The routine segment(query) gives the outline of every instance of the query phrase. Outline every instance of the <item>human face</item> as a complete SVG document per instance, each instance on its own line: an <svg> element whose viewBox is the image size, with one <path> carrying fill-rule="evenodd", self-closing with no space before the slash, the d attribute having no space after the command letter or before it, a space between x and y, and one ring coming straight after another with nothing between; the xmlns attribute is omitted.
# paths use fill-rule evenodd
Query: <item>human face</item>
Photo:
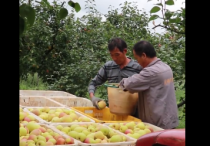
<svg viewBox="0 0 210 146"><path fill-rule="evenodd" d="M118 48L114 48L111 52L110 50L111 59L112 57L113 61L115 61L116 64L121 65L126 61L126 57L127 49L124 49L122 53Z"/></svg>
<svg viewBox="0 0 210 146"><path fill-rule="evenodd" d="M133 51L134 57L137 61L143 68L146 67L146 54L144 53L142 53L142 56L137 55L133 49Z"/></svg>

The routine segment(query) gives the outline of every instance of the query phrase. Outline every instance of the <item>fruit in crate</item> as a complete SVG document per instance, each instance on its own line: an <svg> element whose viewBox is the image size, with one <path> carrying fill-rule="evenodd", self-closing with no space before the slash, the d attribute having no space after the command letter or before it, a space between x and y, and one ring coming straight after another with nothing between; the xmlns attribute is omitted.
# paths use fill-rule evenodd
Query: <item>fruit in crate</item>
<svg viewBox="0 0 210 146"><path fill-rule="evenodd" d="M146 134L150 133L154 131L151 126L150 128L147 124L146 126L143 122L136 122L138 123L132 122L128 122L130 123L117 123L109 124L109 128L110 127L123 133L133 138L137 139ZM117 139L116 137L115 139Z"/></svg>
<svg viewBox="0 0 210 146"><path fill-rule="evenodd" d="M82 116L76 114L74 110L68 109L59 108L51 109L47 107L43 107L45 108L36 108L30 109L30 113L31 112L37 116L38 116L42 119L48 122L58 123L62 122L60 123L78 122L91 122L89 118Z"/></svg>
<svg viewBox="0 0 210 146"><path fill-rule="evenodd" d="M21 125L20 129L19 127L19 132L20 146L28 146L45 145L65 145L74 144L74 139L71 137L66 138L55 132L51 129L49 129L43 126L33 122L29 122L29 123L25 125Z"/></svg>
<svg viewBox="0 0 210 146"><path fill-rule="evenodd" d="M23 110L20 106L19 115L19 120L20 124L24 124L25 122L25 124L31 121L37 122L36 121L33 115L30 114L24 111Z"/></svg>
<svg viewBox="0 0 210 146"><path fill-rule="evenodd" d="M103 101L99 101L98 103L98 107L99 109L103 109L107 106L106 105L105 101L101 100Z"/></svg>
<svg viewBox="0 0 210 146"><path fill-rule="evenodd" d="M68 126L61 125L57 125L54 127L61 131L67 135L84 143L108 143L123 142L127 141L126 137L117 133L112 129L108 127L95 123L85 124L81 124L77 123L79 124L72 124Z"/></svg>

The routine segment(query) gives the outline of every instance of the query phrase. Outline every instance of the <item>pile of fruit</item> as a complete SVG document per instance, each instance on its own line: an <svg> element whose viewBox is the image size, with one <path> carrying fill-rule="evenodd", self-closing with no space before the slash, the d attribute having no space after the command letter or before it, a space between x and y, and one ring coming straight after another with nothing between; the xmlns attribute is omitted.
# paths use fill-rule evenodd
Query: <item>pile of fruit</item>
<svg viewBox="0 0 210 146"><path fill-rule="evenodd" d="M65 138L59 134L55 132L51 129L45 128L45 126L42 126L37 123L36 123L33 121L32 121L27 124L21 124L19 128L19 132L20 140L19 142L20 146L35 146L39 145L43 146L54 145L61 145L70 144L74 144L74 139L71 137Z"/></svg>
<svg viewBox="0 0 210 146"><path fill-rule="evenodd" d="M74 110L62 108L51 109L47 107L42 107L44 108L29 108L29 111L36 115L37 116L38 116L42 119L48 122L56 122L54 123L63 122L91 122L91 120L89 118L77 115Z"/></svg>
<svg viewBox="0 0 210 146"><path fill-rule="evenodd" d="M33 115L31 115L28 113L24 111L23 110L20 106L19 111L19 120L20 124L24 124L25 123L26 124L31 121L37 122L36 121Z"/></svg>
<svg viewBox="0 0 210 146"><path fill-rule="evenodd" d="M112 129L102 125L95 123L85 124L81 124L77 123L79 124L72 124L69 126L65 126L59 125L55 126L57 129L68 135L73 138L78 140L84 143L108 143L123 142L127 141L126 137L117 133L113 130Z"/></svg>
<svg viewBox="0 0 210 146"><path fill-rule="evenodd" d="M136 122L131 122L127 123L114 123L109 125L109 127L110 127L123 133L133 138L137 139L146 134L153 132L153 129L151 127L147 126L142 122L134 123Z"/></svg>

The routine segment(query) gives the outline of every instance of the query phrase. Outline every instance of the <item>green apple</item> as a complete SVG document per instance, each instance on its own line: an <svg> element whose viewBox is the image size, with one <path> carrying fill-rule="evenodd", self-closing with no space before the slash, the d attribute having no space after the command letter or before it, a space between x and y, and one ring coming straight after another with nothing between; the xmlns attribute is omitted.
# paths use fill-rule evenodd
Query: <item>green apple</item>
<svg viewBox="0 0 210 146"><path fill-rule="evenodd" d="M41 146L45 146L46 145L46 141L41 140L37 140L36 145Z"/></svg>
<svg viewBox="0 0 210 146"><path fill-rule="evenodd" d="M102 140L100 139L95 139L96 144L97 143L101 143Z"/></svg>
<svg viewBox="0 0 210 146"><path fill-rule="evenodd" d="M55 113L55 110L51 109L50 109L48 113L49 114Z"/></svg>
<svg viewBox="0 0 210 146"><path fill-rule="evenodd" d="M150 129L146 128L143 130L147 133L145 134L151 133Z"/></svg>
<svg viewBox="0 0 210 146"><path fill-rule="evenodd" d="M75 131L72 131L68 132L68 135L76 139L78 139L78 135L79 133Z"/></svg>
<svg viewBox="0 0 210 146"><path fill-rule="evenodd" d="M138 133L140 136L139 137L144 135L147 134L145 130L139 130L139 131L135 133Z"/></svg>
<svg viewBox="0 0 210 146"><path fill-rule="evenodd" d="M20 112L19 115L19 121L21 121L25 118L25 114L22 112Z"/></svg>
<svg viewBox="0 0 210 146"><path fill-rule="evenodd" d="M53 122L61 122L61 119L57 117L52 117L54 118L50 121Z"/></svg>
<svg viewBox="0 0 210 146"><path fill-rule="evenodd" d="M56 144L56 140L53 138L51 138L47 141L50 142L51 142L55 145Z"/></svg>
<svg viewBox="0 0 210 146"><path fill-rule="evenodd" d="M80 125L75 124L71 125L70 129L71 127L71 131L73 131L76 127L80 127L78 126Z"/></svg>
<svg viewBox="0 0 210 146"><path fill-rule="evenodd" d="M133 138L138 139L141 135L139 133L135 133L130 136Z"/></svg>
<svg viewBox="0 0 210 146"><path fill-rule="evenodd" d="M54 111L57 112L63 112L63 110L59 108L58 108Z"/></svg>
<svg viewBox="0 0 210 146"><path fill-rule="evenodd" d="M110 142L122 142L123 140L121 136L122 135L114 135L110 138Z"/></svg>
<svg viewBox="0 0 210 146"><path fill-rule="evenodd" d="M78 140L80 140L82 142L86 139L86 135L83 133L79 133L78 136Z"/></svg>
<svg viewBox="0 0 210 146"><path fill-rule="evenodd" d="M33 143L34 144L36 143L32 140L27 140L27 144Z"/></svg>
<svg viewBox="0 0 210 146"><path fill-rule="evenodd" d="M91 133L95 132L97 130L93 127L88 127L88 131Z"/></svg>
<svg viewBox="0 0 210 146"><path fill-rule="evenodd" d="M75 131L79 133L86 129L87 128L81 127L74 127L76 128L72 131Z"/></svg>
<svg viewBox="0 0 210 146"><path fill-rule="evenodd" d="M85 137L90 138L94 139L94 137L95 133L91 133L89 134Z"/></svg>
<svg viewBox="0 0 210 146"><path fill-rule="evenodd" d="M38 135L37 137L37 141L38 141L42 140L46 142L46 138L44 136Z"/></svg>
<svg viewBox="0 0 210 146"><path fill-rule="evenodd" d="M132 129L130 130L134 129L135 123L131 122L129 124L128 122L125 126L129 127L128 128L128 129Z"/></svg>
<svg viewBox="0 0 210 146"><path fill-rule="evenodd" d="M72 117L68 116L70 115L66 115L61 118L61 122L72 122L73 121Z"/></svg>
<svg viewBox="0 0 210 146"><path fill-rule="evenodd" d="M61 131L63 128L63 126L61 125L57 125L56 128Z"/></svg>
<svg viewBox="0 0 210 146"><path fill-rule="evenodd" d="M24 127L20 127L19 130L19 136L21 137L22 136L26 136L27 135L27 131Z"/></svg>
<svg viewBox="0 0 210 146"><path fill-rule="evenodd" d="M123 134L128 128L127 126L121 126L120 129L120 130Z"/></svg>
<svg viewBox="0 0 210 146"><path fill-rule="evenodd" d="M84 133L86 136L91 133L86 129L85 129L81 132Z"/></svg>
<svg viewBox="0 0 210 146"><path fill-rule="evenodd" d="M103 132L99 131L97 131L94 136L94 139L102 139L100 140L104 139L104 135Z"/></svg>
<svg viewBox="0 0 210 146"><path fill-rule="evenodd" d="M67 134L70 130L70 127L65 127L60 131L62 131Z"/></svg>
<svg viewBox="0 0 210 146"><path fill-rule="evenodd" d="M109 133L109 128L105 127L103 127L99 130L102 131L105 136L107 136Z"/></svg>
<svg viewBox="0 0 210 146"><path fill-rule="evenodd" d="M141 122L137 124L136 127L141 129L144 130L145 128L145 124L142 122Z"/></svg>
<svg viewBox="0 0 210 146"><path fill-rule="evenodd" d="M32 130L36 129L40 128L40 125L36 123L32 122L30 122L25 126L28 128L29 132L34 131Z"/></svg>

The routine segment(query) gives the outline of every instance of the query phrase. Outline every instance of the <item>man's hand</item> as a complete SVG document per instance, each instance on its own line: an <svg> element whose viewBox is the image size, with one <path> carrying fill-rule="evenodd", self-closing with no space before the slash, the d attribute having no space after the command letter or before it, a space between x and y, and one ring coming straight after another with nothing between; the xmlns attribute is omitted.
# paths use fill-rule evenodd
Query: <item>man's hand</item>
<svg viewBox="0 0 210 146"><path fill-rule="evenodd" d="M98 98L94 96L91 98L91 100L93 104L93 106L94 106L99 110L100 110L98 106L98 102L103 100L99 98Z"/></svg>

